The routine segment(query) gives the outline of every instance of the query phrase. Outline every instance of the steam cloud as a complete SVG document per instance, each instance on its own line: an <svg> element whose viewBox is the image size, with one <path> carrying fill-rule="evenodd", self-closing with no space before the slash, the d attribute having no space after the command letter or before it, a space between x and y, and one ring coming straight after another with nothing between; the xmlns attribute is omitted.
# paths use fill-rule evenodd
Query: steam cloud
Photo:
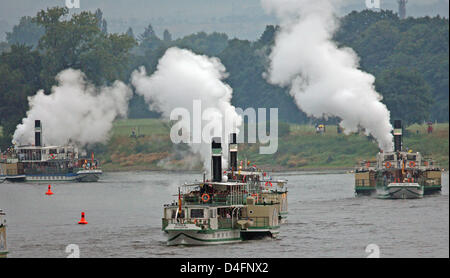
<svg viewBox="0 0 450 278"><path fill-rule="evenodd" d="M186 108L190 113L191 122L193 121L193 113L202 112L202 128L206 119L208 125L224 127L229 124L234 125L236 133L242 121L241 117L236 113L235 108L230 102L232 97L232 88L222 81L227 75L225 68L219 59L195 54L187 50L174 47L168 49L164 55L159 61L157 69L151 76L147 76L144 66L133 72L131 79L137 93L143 96L151 109L162 113L162 117L168 119L175 108ZM193 131L183 135L190 139L189 146L194 153L200 154L205 171L210 171L210 146L208 141L194 142L191 138L196 131L192 129L192 124L180 121L182 129ZM222 128L222 134L214 134L222 136L224 159L224 164L226 162L228 135L224 134L226 128ZM197 100L201 100L201 111L194 111L193 104ZM208 140L212 138L202 138Z"/></svg>
<svg viewBox="0 0 450 278"><path fill-rule="evenodd" d="M34 143L34 120L41 120L43 127L43 142L47 145L64 145L70 141L82 146L91 143L102 142L106 141L114 119L119 116L127 116L128 102L132 95L130 88L121 82L117 81L110 87L97 88L87 82L85 76L81 71L72 69L67 69L61 72L55 77L59 85L53 86L51 95L45 95L43 90L38 91L36 95L28 98L30 109L27 113L27 117L22 120L22 123L17 126L12 140L20 145L30 144Z"/></svg>
<svg viewBox="0 0 450 278"><path fill-rule="evenodd" d="M290 93L294 97L299 108L309 115L319 117L338 116L341 120L340 124L346 133L358 131L358 126L364 127L367 134L373 135L378 142L380 148L390 152L393 148L390 119L390 113L384 104L380 102L382 98L374 89L375 77L358 69L359 59L355 52L349 48L340 48L333 42L332 38L338 27L338 22L334 14L338 1L324 0L261 0L265 10L270 13L274 13L280 20L280 31L276 34L274 46L270 55L270 65L265 76L270 83L282 86L290 86Z"/></svg>

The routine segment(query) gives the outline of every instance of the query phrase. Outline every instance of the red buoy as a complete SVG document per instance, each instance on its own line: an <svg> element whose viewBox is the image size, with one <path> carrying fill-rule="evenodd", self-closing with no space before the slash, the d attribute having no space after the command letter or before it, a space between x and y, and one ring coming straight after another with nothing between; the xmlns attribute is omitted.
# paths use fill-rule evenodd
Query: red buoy
<svg viewBox="0 0 450 278"><path fill-rule="evenodd" d="M51 185L48 185L48 191L44 194L49 195L53 195L54 194L51 190Z"/></svg>
<svg viewBox="0 0 450 278"><path fill-rule="evenodd" d="M88 224L88 223L85 219L85 213L83 212L81 212L81 220L77 223L80 224Z"/></svg>

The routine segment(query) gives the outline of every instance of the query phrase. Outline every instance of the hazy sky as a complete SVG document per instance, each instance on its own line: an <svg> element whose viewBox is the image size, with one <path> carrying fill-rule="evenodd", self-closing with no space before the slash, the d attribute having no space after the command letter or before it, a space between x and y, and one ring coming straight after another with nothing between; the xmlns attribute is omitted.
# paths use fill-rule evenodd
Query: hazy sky
<svg viewBox="0 0 450 278"><path fill-rule="evenodd" d="M210 32L214 31L225 32L231 37L236 37L254 40L258 38L266 25L276 23L276 19L265 14L260 4L260 0L80 0L80 9L72 9L71 12L78 12L82 10L93 10L100 8L108 22L109 31L116 32L125 32L130 25L134 30L135 34L141 33L147 24L151 23L155 30L160 35L166 27L172 33L175 38L181 36L195 32L202 31ZM0 40L4 40L4 33L11 30L12 26L18 23L21 16L27 15L34 16L39 10L54 6L64 6L66 0L0 0ZM407 14L411 16L421 16L428 15L432 16L439 14L445 17L449 17L449 0L409 0L407 7ZM345 14L352 10L361 10L365 8L365 0L342 0L344 4L341 14ZM389 9L397 11L397 0L381 0L382 9Z"/></svg>

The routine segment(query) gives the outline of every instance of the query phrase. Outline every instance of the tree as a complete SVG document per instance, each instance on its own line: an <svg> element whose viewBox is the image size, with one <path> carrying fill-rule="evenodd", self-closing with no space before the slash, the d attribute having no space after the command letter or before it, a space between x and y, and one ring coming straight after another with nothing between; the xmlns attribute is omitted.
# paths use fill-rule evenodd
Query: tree
<svg viewBox="0 0 450 278"><path fill-rule="evenodd" d="M391 70L385 70L376 81L376 88L383 96L383 101L391 112L391 118L396 119L401 119L408 124L419 123L430 120L430 112L433 100L430 88L421 75L415 70L411 70L407 68L398 68Z"/></svg>
<svg viewBox="0 0 450 278"><path fill-rule="evenodd" d="M135 36L132 28L130 27L129 27L126 32L127 35L132 38L135 39Z"/></svg>
<svg viewBox="0 0 450 278"><path fill-rule="evenodd" d="M129 55L129 51L136 43L134 39L126 35L110 34L103 31L99 28L99 19L101 11L99 11L95 14L88 12L82 12L78 14L74 14L69 20L65 18L68 12L67 8L52 8L45 11L43 10L39 12L34 20L40 25L45 28L45 33L40 40L39 47L43 54L43 70L42 75L45 89L48 90L54 83L54 76L60 71L67 68L81 69L87 76L91 80L98 85L124 78L125 66L128 62Z"/></svg>
<svg viewBox="0 0 450 278"><path fill-rule="evenodd" d="M44 28L33 22L32 17L24 16L20 20L19 24L14 26L12 32L6 32L6 39L9 45L18 44L22 44L36 48L38 44L39 40L44 33Z"/></svg>
<svg viewBox="0 0 450 278"><path fill-rule="evenodd" d="M342 46L352 47L359 56L362 69L372 74L378 79L384 71L402 67L416 70L428 85L431 91L434 103L430 108L431 120L449 121L449 20L438 16L432 17L408 18L400 21L397 15L390 11L377 12L366 10L359 12L352 12L342 18L339 29L335 36L335 40Z"/></svg>
<svg viewBox="0 0 450 278"><path fill-rule="evenodd" d="M2 52L6 52L10 51L10 45L6 42L0 42L0 54L4 53Z"/></svg>
<svg viewBox="0 0 450 278"><path fill-rule="evenodd" d="M361 53L365 53L364 59L360 62L363 69L369 69L372 71L376 72L383 69L386 64L386 58L390 57L394 52L394 50L401 37L398 29L388 20L381 20L368 27L354 43L355 45L354 50Z"/></svg>
<svg viewBox="0 0 450 278"><path fill-rule="evenodd" d="M143 51L142 52L148 51L148 50L152 51L158 49L162 44L161 40L156 34L151 24L149 24L141 35L137 36L140 43L140 47Z"/></svg>
<svg viewBox="0 0 450 278"><path fill-rule="evenodd" d="M106 34L107 32L107 22L104 18L102 21L102 25L101 29L102 33Z"/></svg>
<svg viewBox="0 0 450 278"><path fill-rule="evenodd" d="M219 57L229 73L229 77L225 80L233 89L233 93L232 104L245 110L247 107L260 108L278 108L278 116L281 121L300 123L306 121L306 115L298 109L293 98L289 94L287 89L277 86L269 84L263 77L263 72L265 72L265 62L267 58L264 51L260 51L261 49L255 47L256 44L246 40L233 39L229 41L227 47L220 53Z"/></svg>
<svg viewBox="0 0 450 278"><path fill-rule="evenodd" d="M11 137L17 125L25 115L28 108L28 104L27 97L35 94L39 88L41 82L39 76L40 71L42 70L41 59L38 52L31 50L31 46L17 45L12 45L10 52L5 52L0 55L0 124L3 128L3 139L0 144L2 149L11 144Z"/></svg>
<svg viewBox="0 0 450 278"><path fill-rule="evenodd" d="M163 40L166 42L171 42L172 40L172 36L170 32L166 29L165 28L163 35Z"/></svg>
<svg viewBox="0 0 450 278"><path fill-rule="evenodd" d="M208 34L204 32L199 32L194 34L189 35L175 41L174 40L174 45L182 48L186 48L191 50L196 53L203 54L210 56L216 56L220 53L227 47L228 43L228 38L227 34L214 32L215 33Z"/></svg>

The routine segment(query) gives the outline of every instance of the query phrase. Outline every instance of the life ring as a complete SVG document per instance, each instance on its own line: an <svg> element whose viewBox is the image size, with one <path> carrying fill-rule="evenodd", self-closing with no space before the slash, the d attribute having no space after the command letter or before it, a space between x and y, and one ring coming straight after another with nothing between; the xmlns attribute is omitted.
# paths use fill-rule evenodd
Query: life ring
<svg viewBox="0 0 450 278"><path fill-rule="evenodd" d="M209 194L205 193L201 196L202 201L205 203L209 201L210 199L210 198Z"/></svg>
<svg viewBox="0 0 450 278"><path fill-rule="evenodd" d="M272 184L271 181L266 181L265 186L268 186L269 183L272 188Z"/></svg>
<svg viewBox="0 0 450 278"><path fill-rule="evenodd" d="M416 165L415 161L411 161L408 163L409 167L414 168Z"/></svg>
<svg viewBox="0 0 450 278"><path fill-rule="evenodd" d="M392 165L391 162L387 161L385 163L385 167L387 168L391 168Z"/></svg>

